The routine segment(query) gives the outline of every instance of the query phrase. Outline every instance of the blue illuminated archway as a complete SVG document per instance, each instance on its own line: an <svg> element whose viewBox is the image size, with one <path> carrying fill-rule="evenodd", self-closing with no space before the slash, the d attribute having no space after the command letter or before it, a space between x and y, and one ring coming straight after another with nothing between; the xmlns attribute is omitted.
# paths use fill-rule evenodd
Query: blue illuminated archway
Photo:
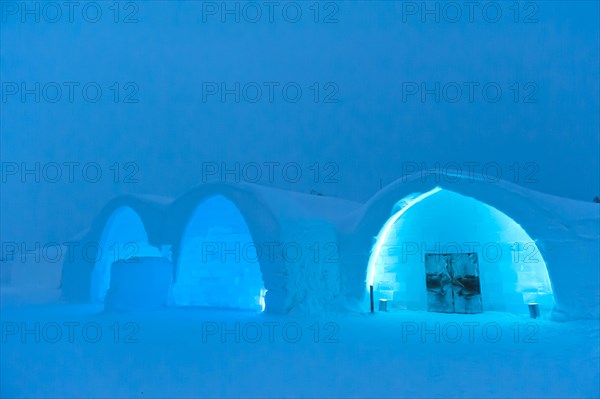
<svg viewBox="0 0 600 399"><path fill-rule="evenodd" d="M484 310L498 310L518 313L525 312L527 303L537 302L543 310L549 310L554 304L552 289L545 262L536 244L520 225L499 210L479 201L436 186L428 192L408 196L396 203L391 216L380 231L369 258L367 273L367 287L373 285L376 299L383 298L389 300L392 307L399 308L426 310L425 271L423 261L424 253L478 252L480 261L480 271L482 298Z"/></svg>
<svg viewBox="0 0 600 399"><path fill-rule="evenodd" d="M93 302L103 302L110 285L111 269L111 264L119 260L126 259L138 256L161 256L159 249L150 245L144 224L137 212L130 207L126 206L120 206L111 213L102 231L98 245L99 250L92 273L91 280L91 298Z"/></svg>
<svg viewBox="0 0 600 399"><path fill-rule="evenodd" d="M256 246L245 219L236 205L223 195L214 195L205 199L195 207L186 225L178 247L175 282L173 289L173 299L176 305L221 308L228 308L263 311L265 307L264 297L266 292L264 285Z"/></svg>

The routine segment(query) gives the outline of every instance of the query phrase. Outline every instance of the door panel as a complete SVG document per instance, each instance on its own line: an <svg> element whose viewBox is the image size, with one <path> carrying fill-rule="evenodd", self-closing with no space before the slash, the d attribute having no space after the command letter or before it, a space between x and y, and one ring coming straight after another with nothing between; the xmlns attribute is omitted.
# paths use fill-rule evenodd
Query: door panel
<svg viewBox="0 0 600 399"><path fill-rule="evenodd" d="M467 254L425 254L426 282L428 297L428 311L454 313L482 313L482 308L478 261L477 254L473 253Z"/></svg>
<svg viewBox="0 0 600 399"><path fill-rule="evenodd" d="M452 280L450 266L447 256L435 254L425 254L426 279L428 302L428 307L429 311L450 313L454 312Z"/></svg>
<svg viewBox="0 0 600 399"><path fill-rule="evenodd" d="M454 301L454 311L457 313L482 313L481 291L480 286L478 261L477 254L451 254L451 261L453 280L452 284Z"/></svg>

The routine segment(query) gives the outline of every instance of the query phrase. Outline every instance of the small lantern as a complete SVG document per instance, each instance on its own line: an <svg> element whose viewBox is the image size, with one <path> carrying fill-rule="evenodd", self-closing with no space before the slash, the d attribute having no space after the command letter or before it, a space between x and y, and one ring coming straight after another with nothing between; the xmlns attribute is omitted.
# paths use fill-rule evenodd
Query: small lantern
<svg viewBox="0 0 600 399"><path fill-rule="evenodd" d="M380 299L379 302L379 311L386 312L387 312L387 300L385 299Z"/></svg>
<svg viewBox="0 0 600 399"><path fill-rule="evenodd" d="M529 303L528 305L530 316L531 318L535 319L539 317L540 317L540 313L538 304L536 303Z"/></svg>

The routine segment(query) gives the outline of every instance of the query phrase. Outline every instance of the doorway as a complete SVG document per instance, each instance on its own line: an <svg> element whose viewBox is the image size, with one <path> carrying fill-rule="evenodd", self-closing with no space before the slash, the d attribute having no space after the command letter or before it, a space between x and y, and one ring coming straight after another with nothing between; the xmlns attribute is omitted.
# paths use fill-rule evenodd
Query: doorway
<svg viewBox="0 0 600 399"><path fill-rule="evenodd" d="M425 254L425 262L427 295L428 311L432 312L455 313L482 313L481 288L479 276L479 268L478 257L476 253L455 253L453 254Z"/></svg>

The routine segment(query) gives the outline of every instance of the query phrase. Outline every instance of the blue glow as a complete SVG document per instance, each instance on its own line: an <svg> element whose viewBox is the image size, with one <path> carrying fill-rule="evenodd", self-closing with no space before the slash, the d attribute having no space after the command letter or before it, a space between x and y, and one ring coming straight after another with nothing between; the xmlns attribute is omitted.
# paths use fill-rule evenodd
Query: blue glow
<svg viewBox="0 0 600 399"><path fill-rule="evenodd" d="M389 300L392 308L427 309L426 296L425 273L423 262L425 253L444 253L477 252L479 259L482 299L484 310L496 310L522 313L527 311L526 303L538 302L541 308L548 310L554 303L550 281L544 260L536 244L520 225L506 215L494 208L472 198L437 188L429 192L406 200L404 204L384 225L373 248L369 263L368 284L373 284L375 297Z"/></svg>
<svg viewBox="0 0 600 399"><path fill-rule="evenodd" d="M263 311L265 292L259 261L254 243L246 222L236 206L223 196L217 195L210 198L198 205L188 223L183 236L179 253L176 283L173 288L173 297L176 305L228 308Z"/></svg>
<svg viewBox="0 0 600 399"><path fill-rule="evenodd" d="M105 226L99 244L100 252L92 273L91 296L92 301L97 302L103 302L107 291L110 285L110 271L112 263L122 259L126 259L136 256L160 256L160 252L157 248L153 247L148 244L148 236L143 223L138 214L131 207L120 207L115 210L108 220Z"/></svg>
<svg viewBox="0 0 600 399"><path fill-rule="evenodd" d="M440 191L442 188L436 187L430 191L413 197L408 197L398 202L395 208L399 206L400 210L395 213L391 218L387 220L379 234L372 251L372 254L368 262L367 281L367 288L368 290L370 285L373 285L376 268L376 262L379 258L382 246L388 240L388 236L395 222L407 211L414 205L428 197Z"/></svg>

